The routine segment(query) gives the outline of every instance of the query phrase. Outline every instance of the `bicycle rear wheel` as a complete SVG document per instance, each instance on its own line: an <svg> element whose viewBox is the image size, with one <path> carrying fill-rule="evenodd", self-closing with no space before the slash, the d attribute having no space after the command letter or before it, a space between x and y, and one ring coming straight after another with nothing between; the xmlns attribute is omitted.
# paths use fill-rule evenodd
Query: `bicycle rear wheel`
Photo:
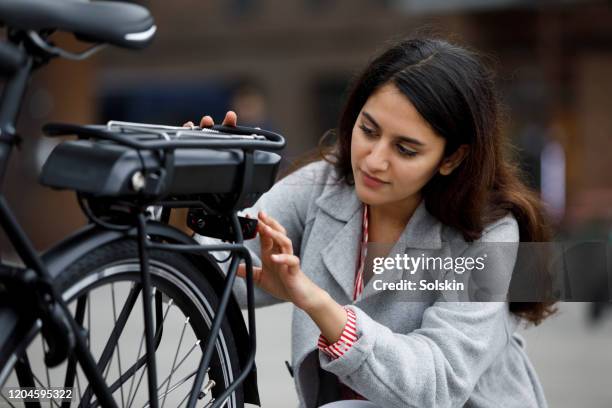
<svg viewBox="0 0 612 408"><path fill-rule="evenodd" d="M149 403L144 334L143 302L137 244L131 240L123 240L100 247L86 254L58 276L56 283L77 321L85 330L89 346L119 407L146 407ZM150 268L153 291L152 307L155 317L156 356L159 407L177 407L186 405L209 332L218 302L216 294L204 276L204 271L198 271L191 262L182 255L165 251L155 250L150 252ZM15 348L16 365L28 363L33 374L34 385L39 388L72 386L73 390L70 404L63 405L59 400L51 402L51 406L76 406L83 400L95 403L96 399L89 390L86 377L78 366L68 361L55 368L46 367L43 358L46 345L38 332ZM237 376L240 370L238 356L233 336L228 322L224 320L216 342L212 360L204 382L198 406L205 406L214 398L218 397ZM242 387L238 387L228 400L225 407L240 407L244 406ZM15 369L2 387L16 387L21 386ZM14 407L26 405L10 400Z"/></svg>

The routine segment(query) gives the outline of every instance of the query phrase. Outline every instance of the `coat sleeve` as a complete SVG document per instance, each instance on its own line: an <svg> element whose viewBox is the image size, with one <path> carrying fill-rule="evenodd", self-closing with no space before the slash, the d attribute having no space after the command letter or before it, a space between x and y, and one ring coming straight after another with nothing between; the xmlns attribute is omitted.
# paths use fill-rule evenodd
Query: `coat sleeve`
<svg viewBox="0 0 612 408"><path fill-rule="evenodd" d="M268 191L261 196L254 206L244 210L239 214L243 216L247 215L256 219L259 211L262 210L275 219L286 229L287 235L292 241L294 254L300 257L300 249L307 215L313 191L319 187L321 176L325 166L322 162L315 162L303 167L280 180ZM255 286L255 307L265 306L283 302ZM251 255L254 266L261 266L261 249L258 235L256 238L244 242ZM233 289L234 293L242 308L246 308L246 281L241 278L237 278ZM220 240L202 236L196 236L196 240L202 244L219 244ZM228 252L214 252L215 257L220 260L227 258ZM223 271L227 274L230 262L219 263Z"/></svg>
<svg viewBox="0 0 612 408"><path fill-rule="evenodd" d="M358 339L344 355L334 360L319 352L319 358L322 368L337 375L341 381L377 405L387 407L462 407L468 399L480 377L499 355L510 340L511 331L508 324L509 311L507 302L449 302L437 301L426 309L422 317L421 327L407 334L394 333L387 327L377 322L358 307L350 306L356 313ZM519 242L518 226L514 218L507 216L491 225L480 240L486 242ZM498 273L505 274L509 282L516 258L516 251L506 249L487 256L495 261L489 265Z"/></svg>

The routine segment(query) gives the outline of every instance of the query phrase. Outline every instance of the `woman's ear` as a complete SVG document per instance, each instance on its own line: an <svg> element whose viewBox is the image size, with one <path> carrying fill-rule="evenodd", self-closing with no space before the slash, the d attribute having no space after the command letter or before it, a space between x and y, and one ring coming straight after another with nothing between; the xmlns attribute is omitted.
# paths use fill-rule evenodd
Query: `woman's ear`
<svg viewBox="0 0 612 408"><path fill-rule="evenodd" d="M451 174L454 169L462 162L469 153L469 146L466 144L462 144L449 156L443 159L439 169L440 174L444 176Z"/></svg>

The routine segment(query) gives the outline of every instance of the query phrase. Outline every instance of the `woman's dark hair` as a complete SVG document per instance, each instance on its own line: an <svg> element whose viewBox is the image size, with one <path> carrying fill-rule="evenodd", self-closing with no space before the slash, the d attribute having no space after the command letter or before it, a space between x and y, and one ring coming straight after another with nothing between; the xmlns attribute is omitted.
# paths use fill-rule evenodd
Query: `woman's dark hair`
<svg viewBox="0 0 612 408"><path fill-rule="evenodd" d="M521 242L545 242L551 240L551 231L538 196L521 181L518 167L510 159L511 147L500 131L500 109L494 83L493 72L485 66L475 52L440 39L411 39L397 43L373 60L354 81L335 132L337 138L334 146L321 147L318 155L334 165L341 179L350 185L354 184L350 155L352 130L362 108L372 93L385 84L392 83L404 94L437 134L446 140L445 155L450 155L462 144L469 144L469 154L449 176L436 174L422 190L427 210L441 222L460 231L468 242L480 237L485 226L511 212L518 222ZM554 312L553 302L510 302L510 311L530 322L537 324Z"/></svg>

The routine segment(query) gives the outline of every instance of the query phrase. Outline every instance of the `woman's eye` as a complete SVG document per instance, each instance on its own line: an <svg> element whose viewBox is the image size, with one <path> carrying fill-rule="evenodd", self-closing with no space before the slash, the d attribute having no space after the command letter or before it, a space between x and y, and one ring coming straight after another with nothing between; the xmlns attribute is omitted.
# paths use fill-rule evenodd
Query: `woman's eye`
<svg viewBox="0 0 612 408"><path fill-rule="evenodd" d="M358 127L363 131L364 134L368 136L372 136L374 133L374 131L363 124Z"/></svg>
<svg viewBox="0 0 612 408"><path fill-rule="evenodd" d="M418 153L412 150L408 149L401 145L397 145L398 147L398 152L402 155L413 157L414 156Z"/></svg>

